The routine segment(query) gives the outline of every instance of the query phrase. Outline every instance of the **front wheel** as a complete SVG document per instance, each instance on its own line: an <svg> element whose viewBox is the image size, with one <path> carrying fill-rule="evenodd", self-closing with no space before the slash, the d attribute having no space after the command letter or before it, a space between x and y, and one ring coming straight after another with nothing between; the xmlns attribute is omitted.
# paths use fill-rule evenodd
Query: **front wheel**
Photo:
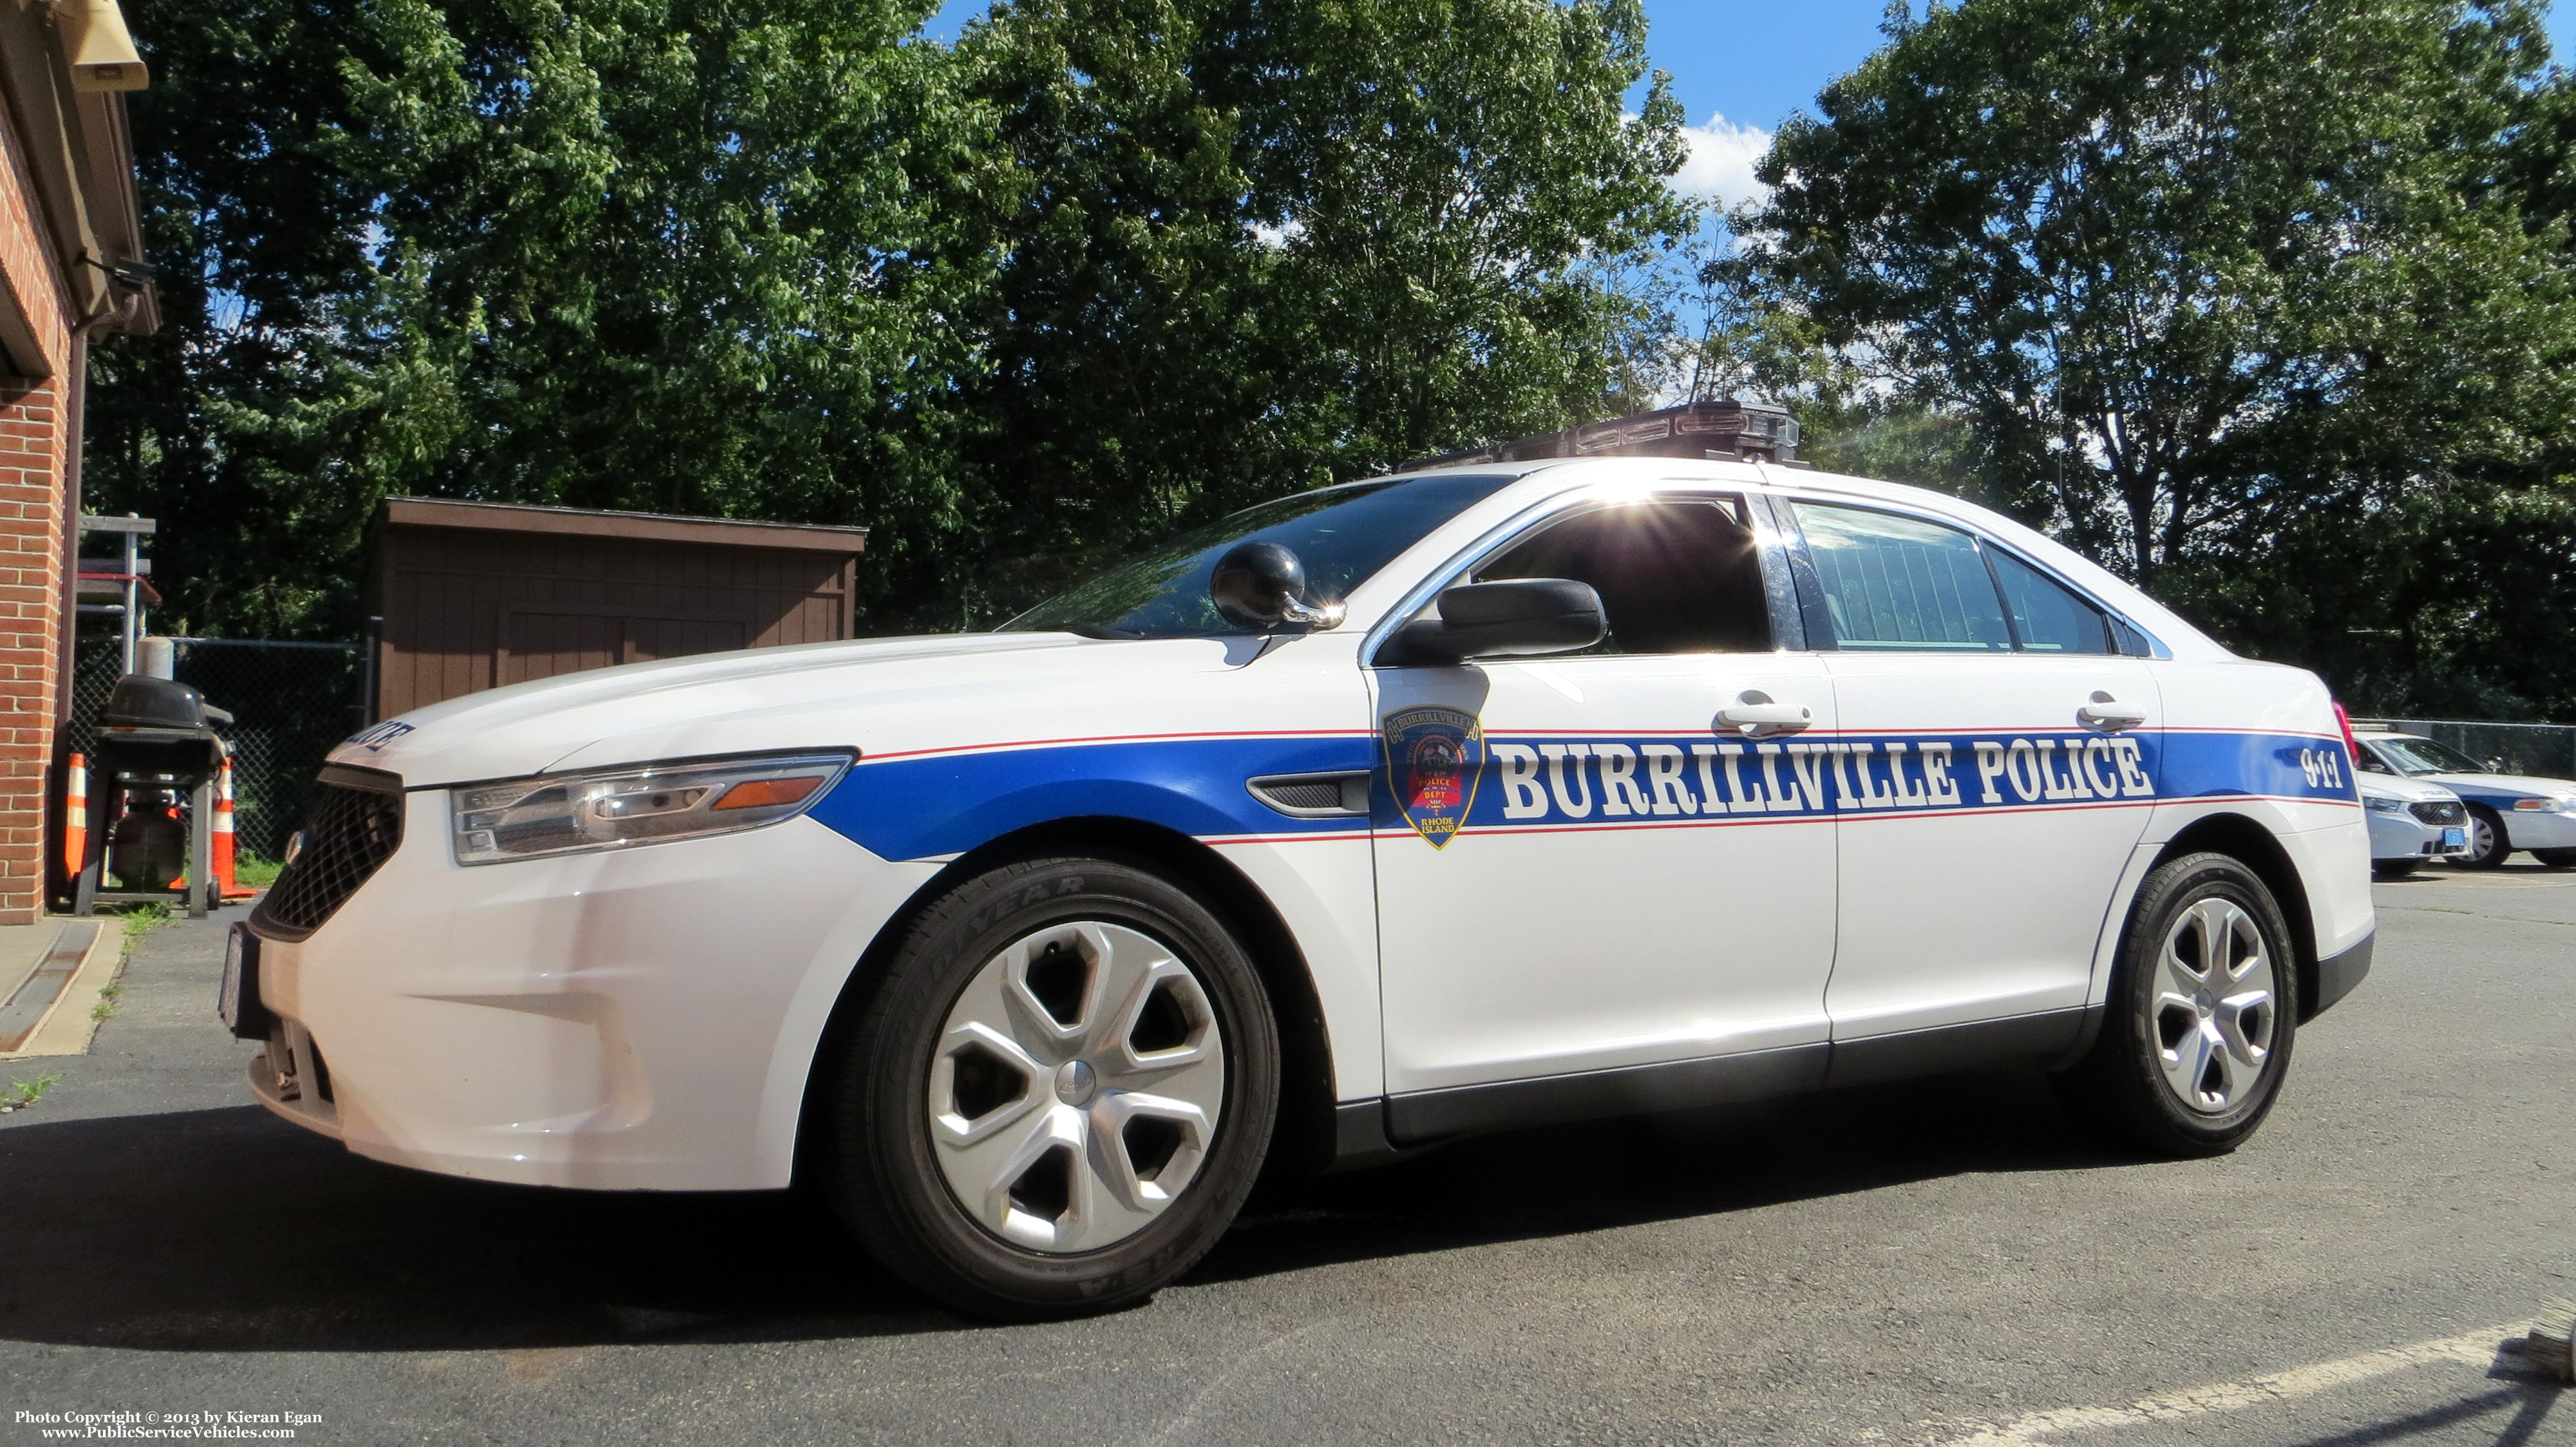
<svg viewBox="0 0 2576 1447"><path fill-rule="evenodd" d="M2453 864L2464 868L2493 869L2502 866L2512 851L2502 820L2495 812L2482 805L2468 805L2468 851L2452 857Z"/></svg>
<svg viewBox="0 0 2576 1447"><path fill-rule="evenodd" d="M894 957L840 1059L825 1184L846 1222L890 1269L954 1308L1006 1320L1109 1309L1143 1299L1196 1263L1231 1223L1263 1162L1279 1092L1279 1052L1269 1003L1251 959L1219 918L1186 889L1140 866L1098 858L1054 858L1011 865L965 883L925 912Z"/></svg>
<svg viewBox="0 0 2576 1447"><path fill-rule="evenodd" d="M2543 865L2552 869L2565 869L2576 868L2576 847L2532 850L2535 859Z"/></svg>
<svg viewBox="0 0 2576 1447"><path fill-rule="evenodd" d="M2272 1106L2289 1063L2298 1014L2296 956L2282 912L2262 880L2233 856L2200 852L2168 862L2150 875L2141 887L2122 940L2104 1027L2089 1056L2059 1078L2070 1105L2136 1145L2170 1156L2210 1156L2232 1151L2253 1133Z"/></svg>

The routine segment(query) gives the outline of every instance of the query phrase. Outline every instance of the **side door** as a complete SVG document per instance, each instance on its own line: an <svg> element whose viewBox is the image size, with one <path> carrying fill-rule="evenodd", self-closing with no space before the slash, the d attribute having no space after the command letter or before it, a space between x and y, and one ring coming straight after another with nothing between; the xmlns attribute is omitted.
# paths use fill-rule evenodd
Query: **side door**
<svg viewBox="0 0 2576 1447"><path fill-rule="evenodd" d="M2125 652L2138 639L2070 587L1987 539L1935 520L1861 506L1797 498L1782 505L1801 539L1800 571L1826 616L1809 627L1834 636L1830 662L1843 730L1832 761L1838 801L1839 947L1828 997L1837 1082L2016 1054L2044 1055L2076 1040L2097 946L2119 881L2151 816L2161 697L2149 663Z"/></svg>
<svg viewBox="0 0 2576 1447"><path fill-rule="evenodd" d="M1830 732L1835 704L1822 659L1775 634L1774 598L1794 631L1794 595L1768 519L1738 495L1703 494L1576 507L1506 542L1456 581L1562 576L1589 583L1602 595L1610 631L1602 645L1577 654L1371 671L1380 738L1376 847L1389 1127L1402 1140L1483 1124L1602 1113L1818 1081L1828 1037L1824 996L1834 948L1834 827L1820 776L1783 752L1798 731ZM1719 714L1792 721L1746 725L1780 737L1748 738Z"/></svg>

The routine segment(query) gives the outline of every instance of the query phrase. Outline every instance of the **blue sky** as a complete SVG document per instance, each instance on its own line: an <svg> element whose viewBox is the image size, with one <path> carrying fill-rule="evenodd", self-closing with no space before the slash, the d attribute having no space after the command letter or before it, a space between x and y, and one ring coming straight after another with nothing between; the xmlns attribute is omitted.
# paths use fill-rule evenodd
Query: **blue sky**
<svg viewBox="0 0 2576 1447"><path fill-rule="evenodd" d="M1852 68L1877 45L1884 0L1646 0L1650 53L1656 65L1669 73L1693 128L1693 158L1675 184L1696 194L1740 200L1751 183L1750 169L1782 116L1806 105L1828 80ZM951 0L929 27L931 33L950 39L962 21L986 10L989 0ZM2553 50L2576 62L2576 2L2549 18Z"/></svg>

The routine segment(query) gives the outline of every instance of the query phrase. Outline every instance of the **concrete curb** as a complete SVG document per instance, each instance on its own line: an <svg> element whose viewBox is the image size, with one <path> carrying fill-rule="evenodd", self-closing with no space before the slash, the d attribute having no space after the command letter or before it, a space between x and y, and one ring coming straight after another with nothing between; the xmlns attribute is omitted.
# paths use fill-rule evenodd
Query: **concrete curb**
<svg viewBox="0 0 2576 1447"><path fill-rule="evenodd" d="M99 992L115 982L124 962L125 935L120 919L106 918L95 921L98 930L74 975L19 1051L0 1053L0 1062L40 1057L75 1056L87 1054L99 1022L90 1013L100 999ZM87 922L68 920L63 927L73 928Z"/></svg>

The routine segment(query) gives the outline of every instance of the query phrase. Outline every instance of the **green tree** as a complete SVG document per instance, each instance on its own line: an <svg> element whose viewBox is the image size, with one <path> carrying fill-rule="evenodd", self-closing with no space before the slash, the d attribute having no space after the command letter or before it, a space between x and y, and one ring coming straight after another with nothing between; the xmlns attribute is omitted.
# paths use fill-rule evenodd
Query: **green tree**
<svg viewBox="0 0 2576 1447"><path fill-rule="evenodd" d="M1887 46L1819 97L1820 118L1793 118L1761 169L1772 196L1740 219L1743 275L1831 348L1881 379L1887 395L1972 428L1983 492L2113 566L2185 598L2258 561L2280 536L2326 518L2356 529L2415 491L2534 464L2566 426L2576 316L2554 226L2527 228L2509 177L2512 141L2545 58L2533 9L2517 0L1971 0L1915 21L1892 9Z"/></svg>
<svg viewBox="0 0 2576 1447"><path fill-rule="evenodd" d="M1016 184L992 165L988 130L958 97L949 49L913 37L930 0L350 0L317 6L160 0L144 22L164 84L136 101L138 143L174 305L165 335L102 358L98 414L116 441L92 477L101 496L171 518L177 602L201 627L349 631L365 520L385 492L876 524L869 579L884 590L930 575L963 520L950 465L960 388L981 361L967 315L993 267L958 198Z"/></svg>
<svg viewBox="0 0 2576 1447"><path fill-rule="evenodd" d="M349 629L355 597L349 570L366 514L384 484L377 460L402 448L377 377L384 349L366 324L378 291L368 233L377 195L338 158L345 92L337 66L369 37L354 9L256 0L155 0L133 18L154 63L155 86L130 102L136 166L164 325L154 336L108 338L92 354L83 486L88 511L145 513L163 522L153 549L170 622L274 636Z"/></svg>
<svg viewBox="0 0 2576 1447"><path fill-rule="evenodd" d="M1448 448L1566 425L1620 409L1660 321L1627 272L1678 241L1693 219L1664 183L1680 161L1680 114L1657 76L1638 115L1621 99L1645 74L1643 14L1630 0L1022 0L972 26L959 46L1027 184L992 223L1004 260L968 456L988 488L988 557L932 615L988 617L1040 594L1079 562L1212 512Z"/></svg>
<svg viewBox="0 0 2576 1447"><path fill-rule="evenodd" d="M1206 514L1432 451L1589 418L1632 397L1661 321L1635 279L1692 219L1663 184L1680 159L1678 113L1657 79L1639 116L1622 107L1645 68L1637 0L1038 0L998 6L953 49L917 34L932 0L157 0L138 18L163 84L134 107L172 327L101 355L95 495L173 520L162 575L194 627L346 636L355 624L365 521L386 492L871 525L869 627L985 622L1046 592L1076 567Z"/></svg>

